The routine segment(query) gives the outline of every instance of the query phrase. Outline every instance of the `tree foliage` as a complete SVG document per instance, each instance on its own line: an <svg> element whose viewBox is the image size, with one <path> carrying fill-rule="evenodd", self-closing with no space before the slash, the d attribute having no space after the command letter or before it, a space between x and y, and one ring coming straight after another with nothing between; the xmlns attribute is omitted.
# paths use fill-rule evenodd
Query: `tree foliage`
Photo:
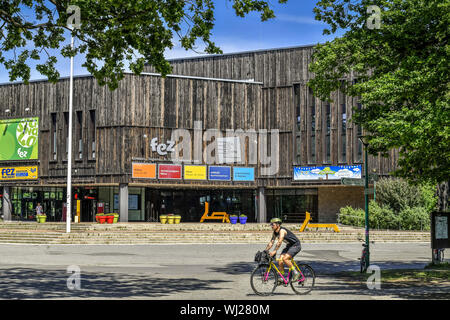
<svg viewBox="0 0 450 320"><path fill-rule="evenodd" d="M349 96L358 97L363 106L361 110L354 109L353 121L362 126L369 137L369 153L374 154L380 153L386 156L388 151L395 148L399 149L398 169L393 173L414 182L429 181L435 183L450 181L450 72L449 68L450 48L448 42L450 32L450 0L320 0L315 9L316 19L326 22L330 27L323 33L333 33L340 29L346 30L345 34L341 37L316 47L310 69L315 75L309 84L320 98L328 100L333 91L340 89ZM369 28L366 23L373 13L366 11L370 5L377 5L381 10L380 28Z"/></svg>
<svg viewBox="0 0 450 320"><path fill-rule="evenodd" d="M134 74L142 73L145 63L149 63L164 76L172 71L170 65L164 58L164 50L173 48L175 39L187 50L195 48L197 40L203 41L206 46L205 53L221 53L220 48L210 39L215 22L214 13L214 0L107 0L103 1L91 0L74 0L68 1L46 0L0 0L0 63L4 65L9 72L10 80L23 79L26 84L30 77L30 61L34 60L42 63L37 64L36 69L54 83L60 76L56 68L57 58L48 51L59 49L63 57L70 57L80 53L85 54L86 60L83 66L96 77L101 85L107 84L112 89L116 88L118 83L123 77L126 61ZM251 12L259 12L262 22L276 16L266 0L223 0L230 2L237 16L244 17ZM72 30L66 24L73 13L67 11L69 4L80 7L81 28ZM81 43L72 50L65 37L69 30ZM280 4L288 0L278 0Z"/></svg>

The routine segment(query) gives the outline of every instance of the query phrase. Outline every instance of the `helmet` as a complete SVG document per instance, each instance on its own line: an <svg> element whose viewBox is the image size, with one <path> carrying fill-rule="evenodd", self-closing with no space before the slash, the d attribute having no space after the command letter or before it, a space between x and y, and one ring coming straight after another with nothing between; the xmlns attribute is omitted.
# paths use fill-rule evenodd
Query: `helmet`
<svg viewBox="0 0 450 320"><path fill-rule="evenodd" d="M281 225L282 221L280 218L272 218L270 221L270 223L277 223Z"/></svg>

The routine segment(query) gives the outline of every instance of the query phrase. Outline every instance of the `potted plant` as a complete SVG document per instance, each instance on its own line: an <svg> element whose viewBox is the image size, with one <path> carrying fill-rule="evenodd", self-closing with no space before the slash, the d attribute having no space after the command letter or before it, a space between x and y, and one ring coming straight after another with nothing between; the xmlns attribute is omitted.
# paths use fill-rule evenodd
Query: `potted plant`
<svg viewBox="0 0 450 320"><path fill-rule="evenodd" d="M167 215L160 215L159 218L160 218L160 222L163 224L167 223Z"/></svg>
<svg viewBox="0 0 450 320"><path fill-rule="evenodd" d="M238 216L233 214L234 215L230 215L230 220L231 224L236 224L238 219Z"/></svg>
<svg viewBox="0 0 450 320"><path fill-rule="evenodd" d="M168 224L173 224L174 222L174 215L172 214L168 214L167 216Z"/></svg>
<svg viewBox="0 0 450 320"><path fill-rule="evenodd" d="M37 218L37 222L40 223L45 223L46 221L46 217L48 217L44 214L40 214L36 216Z"/></svg>
<svg viewBox="0 0 450 320"><path fill-rule="evenodd" d="M174 218L174 222L175 224L179 224L181 220L181 216L179 215L175 215Z"/></svg>
<svg viewBox="0 0 450 320"><path fill-rule="evenodd" d="M117 213L112 213L112 214L114 217L113 223L117 223L119 218L119 214Z"/></svg>
<svg viewBox="0 0 450 320"><path fill-rule="evenodd" d="M243 214L239 215L239 220L241 224L245 224L247 220L247 216Z"/></svg>
<svg viewBox="0 0 450 320"><path fill-rule="evenodd" d="M102 214L99 214L95 216L98 217L98 222L101 224L105 223L106 219L106 215Z"/></svg>
<svg viewBox="0 0 450 320"><path fill-rule="evenodd" d="M106 221L108 224L112 224L114 221L114 215L110 214L109 214L105 216L106 220Z"/></svg>

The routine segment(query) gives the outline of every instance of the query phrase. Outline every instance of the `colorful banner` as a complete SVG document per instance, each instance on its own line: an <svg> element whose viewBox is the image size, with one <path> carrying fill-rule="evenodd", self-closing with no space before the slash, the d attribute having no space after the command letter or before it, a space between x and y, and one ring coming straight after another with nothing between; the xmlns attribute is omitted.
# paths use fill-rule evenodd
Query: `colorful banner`
<svg viewBox="0 0 450 320"><path fill-rule="evenodd" d="M182 170L182 166L181 165L163 164L159 164L158 167L158 178L161 179L181 179L182 177L182 173L181 175Z"/></svg>
<svg viewBox="0 0 450 320"><path fill-rule="evenodd" d="M339 166L326 166L304 167L294 167L293 171L294 176L293 181L306 180L339 180L342 178L352 178L361 179L361 165L343 165Z"/></svg>
<svg viewBox="0 0 450 320"><path fill-rule="evenodd" d="M156 164L135 163L132 163L132 178L147 179L156 179Z"/></svg>
<svg viewBox="0 0 450 320"><path fill-rule="evenodd" d="M255 177L254 176L254 168L240 167L234 167L233 170L233 180L236 181L254 181Z"/></svg>
<svg viewBox="0 0 450 320"><path fill-rule="evenodd" d="M35 117L35 118L12 119L4 120L0 120L0 161L21 160L34 160L38 159L38 146L39 124L39 118Z"/></svg>
<svg viewBox="0 0 450 320"><path fill-rule="evenodd" d="M185 165L184 168L184 179L189 180L206 180L207 178L206 170L206 166L198 165Z"/></svg>
<svg viewBox="0 0 450 320"><path fill-rule="evenodd" d="M34 180L38 179L38 167L36 166L27 166L25 167L4 167L0 168L1 176L0 180Z"/></svg>
<svg viewBox="0 0 450 320"><path fill-rule="evenodd" d="M209 180L218 181L230 181L231 179L231 167L227 166L209 166L209 170L208 175Z"/></svg>

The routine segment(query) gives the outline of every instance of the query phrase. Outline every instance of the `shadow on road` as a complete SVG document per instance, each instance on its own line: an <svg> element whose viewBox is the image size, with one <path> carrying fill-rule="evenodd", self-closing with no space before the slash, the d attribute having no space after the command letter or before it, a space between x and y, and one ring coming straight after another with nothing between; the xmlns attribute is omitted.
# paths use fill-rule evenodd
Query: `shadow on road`
<svg viewBox="0 0 450 320"><path fill-rule="evenodd" d="M28 268L16 268L12 269L0 269L0 299L45 299L86 298L100 299L137 298L153 298L167 296L176 293L201 291L210 290L222 290L214 285L229 282L222 280L202 280L190 278L166 279L133 274L128 275L124 274L108 273L97 274L94 272L81 272L81 290L69 290L67 286L67 280L71 274L65 272L67 270L53 270L47 271Z"/></svg>
<svg viewBox="0 0 450 320"><path fill-rule="evenodd" d="M384 299L450 299L450 282L446 281L429 283L411 282L387 283L381 278L381 289L369 289L367 282L344 273L346 271L359 271L359 261L336 262L334 261L309 261L305 260L301 262L311 265L316 272L316 281L314 291L308 295L320 299L322 295L330 299L330 296L335 296L335 300L345 296L354 295L359 299L375 299L378 297ZM251 262L234 262L219 268L210 268L211 271L239 276L246 272L249 277L256 264ZM420 261L406 262L397 262L373 261L372 264L379 266L381 270L394 269L423 269L426 264ZM295 296L290 286L286 288L279 286L271 297L277 299L281 299L287 295L291 296ZM247 296L257 298L258 296L250 292Z"/></svg>

